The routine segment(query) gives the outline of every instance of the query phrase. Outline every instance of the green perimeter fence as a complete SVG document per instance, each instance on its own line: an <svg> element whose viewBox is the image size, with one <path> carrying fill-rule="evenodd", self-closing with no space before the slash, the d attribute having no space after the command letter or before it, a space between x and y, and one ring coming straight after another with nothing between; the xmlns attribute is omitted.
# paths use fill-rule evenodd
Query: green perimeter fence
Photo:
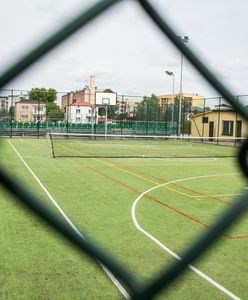
<svg viewBox="0 0 248 300"><path fill-rule="evenodd" d="M0 178L2 185L14 195L16 199L22 202L24 206L30 209L39 217L44 220L53 228L96 262L100 263L109 269L114 276L120 280L128 290L132 299L151 299L163 289L166 289L172 281L176 279L184 270L198 258L226 231L229 226L245 212L248 206L248 190L244 194L238 197L234 204L217 220L210 230L206 232L183 253L180 260L163 269L160 274L145 284L137 278L125 267L94 242L88 239L86 241L83 233L57 218L52 211L42 204L39 198L13 179L6 170L0 169ZM9 82L21 73L46 53L52 49L80 28L91 22L99 15L118 3L124 2L126 0L104 0L98 2L87 10L82 12L67 24L55 33L50 36L43 42L28 53L19 61L15 63L4 73L0 77L0 88L2 88ZM243 117L248 121L248 113L243 106L217 78L209 68L199 59L197 55L186 46L178 37L177 33L168 25L167 20L162 18L159 13L148 0L138 0L136 1L158 28L183 54L191 63L232 107ZM248 176L248 172L246 156L248 145L248 140L240 147L239 158L239 164L245 176Z"/></svg>
<svg viewBox="0 0 248 300"><path fill-rule="evenodd" d="M99 114L97 118L92 116L92 112L87 114L66 114L66 109L71 103L70 92L57 92L57 99L62 101L63 96L66 102L62 109L64 116L59 118L55 116L49 116L45 113L37 114L33 113L28 116L27 111L16 108L16 102L24 103L18 107L24 106L29 97L29 90L7 89L0 89L0 98L8 104L8 109L0 111L0 136L44 136L46 132L61 131L59 132L102 133L107 130L108 134L114 133L123 134L144 134L173 135L177 133L179 120L179 110L178 99L174 99L176 103L172 104L167 100L163 106L151 103L141 104L146 96L122 95L117 95L117 104L114 108L108 107L108 118L106 123L105 114L105 107L103 114ZM188 118L192 111L197 111L190 100L185 98L182 102L181 127L181 132L185 134L190 134L190 123ZM130 105L127 101L131 99L137 104L134 106ZM36 101L36 107L43 102ZM25 121L27 116L30 121ZM94 118L94 123L90 120ZM202 110L199 106L197 109ZM80 120L76 122L76 118Z"/></svg>
<svg viewBox="0 0 248 300"><path fill-rule="evenodd" d="M221 136L223 128L222 121L230 122L230 115L232 120L232 132L228 134L234 137L244 137L243 132L248 131L248 123L241 121L241 115L222 97L202 98L195 101L189 96L182 96L180 115L179 114L179 102L178 96L174 99L166 98L162 105L158 104L141 103L145 96L140 96L118 95L119 103L114 109L114 114L110 114L109 118L105 119L105 114L96 116L91 116L94 109L90 109L90 113L69 114L69 118L65 113L63 117L51 116L44 113L40 116L36 114L30 115L29 119L37 121L24 121L28 114L19 110L16 114L14 103L19 101L27 96L29 91L25 90L5 89L0 89L0 97L10 104L9 110L4 110L0 111L0 136L29 136L38 137L45 136L47 132L66 132L91 133L124 134L171 135L178 135L180 125L180 135L192 135L192 127L196 128L194 129L193 136L201 137L208 136L208 120L209 112L217 112L214 126L215 136ZM248 95L239 95L234 98L246 109L248 105ZM136 106L130 108L127 99L135 99ZM199 115L202 120L207 118L207 122L195 122ZM58 98L61 95L66 96L70 93L57 92ZM232 113L227 116L223 117L225 112ZM237 131L239 125L240 127L240 132ZM110 112L113 107L109 107Z"/></svg>
<svg viewBox="0 0 248 300"><path fill-rule="evenodd" d="M102 124L97 124L65 123L61 122L43 123L39 124L31 122L17 122L8 120L0 122L0 135L3 136L13 137L18 136L26 137L30 136L39 137L46 136L47 132L76 133L98 133L117 134L124 135L128 134L155 135L169 135L176 134L176 123L169 122L165 123L165 122L150 121L146 122L140 121L116 121L107 125L107 128L104 123Z"/></svg>

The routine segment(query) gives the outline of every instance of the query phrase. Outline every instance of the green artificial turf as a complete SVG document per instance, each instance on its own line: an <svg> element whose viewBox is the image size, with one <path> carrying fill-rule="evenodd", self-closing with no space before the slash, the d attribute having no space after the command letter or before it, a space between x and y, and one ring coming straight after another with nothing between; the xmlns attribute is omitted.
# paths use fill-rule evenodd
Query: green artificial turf
<svg viewBox="0 0 248 300"><path fill-rule="evenodd" d="M42 139L1 139L1 165L13 174L14 178L37 194L51 209L56 210L52 203L10 145L9 140L36 175L69 217L90 237L111 253L143 280L148 281L166 266L173 262L174 258L136 228L132 220L131 209L136 198L143 192L160 184L188 178L192 179L162 186L146 194L136 205L136 217L141 227L178 255L182 254L183 250L213 223L216 218L234 201L236 195L243 192L245 182L236 163L235 158L193 158L189 156L199 152L199 146L202 154L234 153L234 149L223 146L184 144L188 158L112 158L112 156L131 154L134 148L137 155L142 148L148 153L157 155L165 151L172 156L183 149L175 143L165 145L160 142L139 141L139 147L132 141L113 142L113 145L98 141L84 147L83 143L67 143L62 146L61 151L76 154L97 154L104 153L98 149L104 147L106 158L51 158L50 152L46 158L46 141ZM3 188L0 193L1 218L0 299L122 299L121 294L98 265L81 254L47 227L34 216L19 206ZM242 299L247 298L248 266L247 255L248 243L248 224L247 215L222 236L216 245L205 254L194 266ZM160 299L228 299L227 295L193 272L188 270L183 276L157 297ZM204 178L198 176L210 176Z"/></svg>

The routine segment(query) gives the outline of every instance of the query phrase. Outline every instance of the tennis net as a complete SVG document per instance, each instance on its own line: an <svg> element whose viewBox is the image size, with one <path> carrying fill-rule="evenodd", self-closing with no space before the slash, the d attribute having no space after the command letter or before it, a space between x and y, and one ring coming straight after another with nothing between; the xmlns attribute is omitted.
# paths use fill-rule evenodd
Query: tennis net
<svg viewBox="0 0 248 300"><path fill-rule="evenodd" d="M242 142L243 138L227 137L203 137L181 136L143 135L126 135L104 134L88 134L66 133L50 133L49 135L51 143L51 153L53 157L75 157L88 158L93 157L130 158L163 158L218 157L237 157L237 148Z"/></svg>

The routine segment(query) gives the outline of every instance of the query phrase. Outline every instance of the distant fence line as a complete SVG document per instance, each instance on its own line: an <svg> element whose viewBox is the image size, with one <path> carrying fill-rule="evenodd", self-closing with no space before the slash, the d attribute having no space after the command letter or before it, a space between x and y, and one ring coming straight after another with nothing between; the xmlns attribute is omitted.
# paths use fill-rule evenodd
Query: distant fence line
<svg viewBox="0 0 248 300"><path fill-rule="evenodd" d="M171 135L176 133L177 124L172 122L164 122L150 121L146 122L142 121L116 121L115 123L107 124L74 124L59 122L52 122L50 123L46 122L41 124L37 123L21 123L11 122L0 122L0 135L12 137L13 136L45 136L47 132L70 132L91 133L126 134L151 134L160 135L169 134Z"/></svg>
<svg viewBox="0 0 248 300"><path fill-rule="evenodd" d="M100 133L104 132L109 134L113 133L128 134L132 133L149 134L177 134L180 123L180 132L183 136L191 134L191 124L190 117L195 114L200 113L205 113L213 109L220 111L222 106L227 104L223 97L218 97L204 98L196 105L187 98L183 99L181 106L181 114L179 117L179 102L176 98L174 102L166 101L163 106L151 104L132 106L127 104L126 99L136 99L140 103L143 96L133 95L118 95L119 103L119 107L114 115L109 114L107 125L104 115L99 117L94 123L90 121L88 123L80 122L70 123L66 117L60 118L49 116L45 116L45 122L16 122L13 110L8 113L0 111L0 136L35 136L39 137L43 135L48 131L74 132L89 133L87 132ZM0 95L11 98L16 97L15 100L19 99L29 90L11 89L0 89ZM248 95L239 95L235 97L244 107L248 105ZM219 133L220 122L217 122L217 130ZM57 94L68 94L68 92L57 92ZM82 121L87 118L81 116Z"/></svg>

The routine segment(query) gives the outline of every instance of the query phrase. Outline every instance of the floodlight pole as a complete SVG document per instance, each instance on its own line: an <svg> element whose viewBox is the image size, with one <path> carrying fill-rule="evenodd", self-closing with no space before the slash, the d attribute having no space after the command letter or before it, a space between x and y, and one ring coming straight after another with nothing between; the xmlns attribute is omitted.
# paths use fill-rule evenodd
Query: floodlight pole
<svg viewBox="0 0 248 300"><path fill-rule="evenodd" d="M95 124L94 119L95 111L96 107L94 106L92 106L91 112L92 114L91 119L92 131L91 129L92 133L92 137L93 136L94 130L94 122Z"/></svg>
<svg viewBox="0 0 248 300"><path fill-rule="evenodd" d="M106 104L105 106L105 140L107 137L106 138L107 132L107 124L108 114L107 110L108 106Z"/></svg>
<svg viewBox="0 0 248 300"><path fill-rule="evenodd" d="M67 98L66 113L66 128L68 134L69 131L69 122L68 124L69 118L69 93L67 94Z"/></svg>
<svg viewBox="0 0 248 300"><path fill-rule="evenodd" d="M173 123L174 119L174 108L173 110L174 106L173 104L174 98L174 92L175 80L175 76L173 72L171 71L165 71L166 74L170 76L172 76L173 81L172 82L172 116L171 120Z"/></svg>
<svg viewBox="0 0 248 300"><path fill-rule="evenodd" d="M37 121L38 119L37 124L37 137L39 140L40 134L40 98L38 101L38 112Z"/></svg>
<svg viewBox="0 0 248 300"><path fill-rule="evenodd" d="M183 53L181 53L181 64L180 81L180 88L179 101L179 105L178 122L178 136L180 136L181 132L181 127L182 103L183 94L182 90L183 68ZM184 36L183 38L180 36L177 37L183 42L188 44L189 38L188 36Z"/></svg>

